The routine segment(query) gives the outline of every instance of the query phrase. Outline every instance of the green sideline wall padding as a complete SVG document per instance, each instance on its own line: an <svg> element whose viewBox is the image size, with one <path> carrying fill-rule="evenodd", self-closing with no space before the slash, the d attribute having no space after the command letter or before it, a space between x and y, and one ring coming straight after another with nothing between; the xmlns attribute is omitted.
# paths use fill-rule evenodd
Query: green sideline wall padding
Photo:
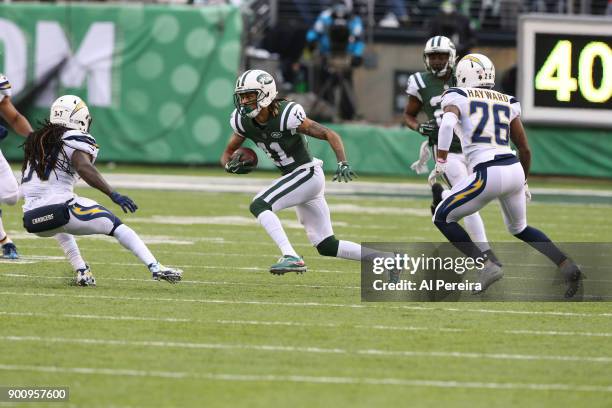
<svg viewBox="0 0 612 408"><path fill-rule="evenodd" d="M242 19L238 8L226 5L204 7L130 4L27 4L13 3L0 6L0 72L4 72L15 87L23 71L26 77L26 88L13 96L17 104L35 83L36 67L58 58L52 53L66 42L70 48L77 74L85 72L84 78L77 87L71 77L52 84L50 101L63 94L72 93L83 97L90 107L93 119L91 132L101 147L99 159L105 161L167 163L207 163L217 156L225 143L230 114L233 108L233 91L241 54ZM36 101L39 106L24 112L33 124L48 117L50 102ZM19 159L22 155L17 147L20 138L12 137L0 146L9 159ZM99 95L109 89L111 95L109 103L95 104L93 94ZM107 69L111 68L108 79L100 75L95 81L92 72ZM112 53L100 52L101 46L111 42ZM18 57L25 52L27 56L22 67ZM54 34L61 41L50 41L49 33ZM101 31L110 29L113 35L100 35Z"/></svg>

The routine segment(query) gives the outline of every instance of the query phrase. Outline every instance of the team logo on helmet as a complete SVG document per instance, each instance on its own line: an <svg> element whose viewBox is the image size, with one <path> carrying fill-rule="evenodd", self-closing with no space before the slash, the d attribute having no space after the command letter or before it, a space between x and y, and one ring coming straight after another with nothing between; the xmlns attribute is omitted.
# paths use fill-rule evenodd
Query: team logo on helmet
<svg viewBox="0 0 612 408"><path fill-rule="evenodd" d="M477 64L483 68L483 69L485 68L483 63L482 63L480 59L473 55L467 55L463 57L462 60L468 60L473 62Z"/></svg>
<svg viewBox="0 0 612 408"><path fill-rule="evenodd" d="M261 73L255 80L263 85L266 85L272 83L273 79L270 75L266 73Z"/></svg>

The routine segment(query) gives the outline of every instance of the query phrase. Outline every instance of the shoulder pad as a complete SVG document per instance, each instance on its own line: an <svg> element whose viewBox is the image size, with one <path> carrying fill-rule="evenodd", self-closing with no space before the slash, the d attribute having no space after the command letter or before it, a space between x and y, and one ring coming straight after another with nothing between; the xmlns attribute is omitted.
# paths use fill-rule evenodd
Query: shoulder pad
<svg viewBox="0 0 612 408"><path fill-rule="evenodd" d="M0 74L0 94L7 96L11 96L11 85L7 78L4 74Z"/></svg>
<svg viewBox="0 0 612 408"><path fill-rule="evenodd" d="M467 94L461 89L456 87L452 87L448 89L442 94L443 97L448 94L455 93L456 93L467 98Z"/></svg>
<svg viewBox="0 0 612 408"><path fill-rule="evenodd" d="M94 138L90 134L86 133L76 130L72 130L64 133L62 137L65 146L67 146L77 150L83 151L90 154L94 154L99 148Z"/></svg>

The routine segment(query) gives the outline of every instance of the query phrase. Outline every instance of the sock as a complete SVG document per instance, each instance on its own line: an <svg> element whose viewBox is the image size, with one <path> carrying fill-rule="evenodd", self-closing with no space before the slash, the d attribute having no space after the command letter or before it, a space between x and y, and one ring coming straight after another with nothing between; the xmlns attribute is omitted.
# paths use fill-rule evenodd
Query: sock
<svg viewBox="0 0 612 408"><path fill-rule="evenodd" d="M481 218L477 212L468 216L463 219L465 227L465 229L468 233L471 239L479 248L482 252L489 250L490 248L489 244L488 244L485 230L483 222Z"/></svg>
<svg viewBox="0 0 612 408"><path fill-rule="evenodd" d="M528 225L523 231L518 234L515 234L516 237L526 242L535 249L550 259L554 264L559 265L568 258L543 232Z"/></svg>
<svg viewBox="0 0 612 408"><path fill-rule="evenodd" d="M259 222L280 249L282 255L288 255L298 257L298 256L291 244L285 232L277 215L273 211L267 210L259 214L257 218Z"/></svg>
<svg viewBox="0 0 612 408"><path fill-rule="evenodd" d="M456 248L469 257L475 258L483 256L482 251L476 246L467 233L457 222L452 222L448 223L443 221L434 221L434 223L442 233Z"/></svg>
<svg viewBox="0 0 612 408"><path fill-rule="evenodd" d="M11 243L12 241L8 236L5 230L4 229L2 219L2 212L0 209L0 245L5 245L3 244Z"/></svg>
<svg viewBox="0 0 612 408"><path fill-rule="evenodd" d="M53 236L58 242L63 250L67 258L75 271L86 268L86 263L82 257L74 236L66 233L60 233Z"/></svg>
<svg viewBox="0 0 612 408"><path fill-rule="evenodd" d="M376 251L363 247L359 244L349 241L339 240L339 244L337 257L339 258L355 260L361 260L362 252L363 250L365 256L369 255L369 251L373 253Z"/></svg>
<svg viewBox="0 0 612 408"><path fill-rule="evenodd" d="M119 242L122 246L129 250L141 260L147 267L151 264L157 263L155 258L140 237L129 227L123 224L115 229L113 235Z"/></svg>

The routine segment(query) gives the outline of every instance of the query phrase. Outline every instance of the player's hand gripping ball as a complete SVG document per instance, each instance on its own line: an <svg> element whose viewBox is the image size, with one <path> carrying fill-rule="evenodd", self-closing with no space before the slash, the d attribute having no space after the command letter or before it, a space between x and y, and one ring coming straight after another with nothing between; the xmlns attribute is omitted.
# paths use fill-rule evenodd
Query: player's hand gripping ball
<svg viewBox="0 0 612 408"><path fill-rule="evenodd" d="M245 174L249 173L255 169L257 165L258 161L256 153L252 149L248 148L241 147L234 152L230 159L225 166L225 170L230 173L239 174Z"/></svg>

